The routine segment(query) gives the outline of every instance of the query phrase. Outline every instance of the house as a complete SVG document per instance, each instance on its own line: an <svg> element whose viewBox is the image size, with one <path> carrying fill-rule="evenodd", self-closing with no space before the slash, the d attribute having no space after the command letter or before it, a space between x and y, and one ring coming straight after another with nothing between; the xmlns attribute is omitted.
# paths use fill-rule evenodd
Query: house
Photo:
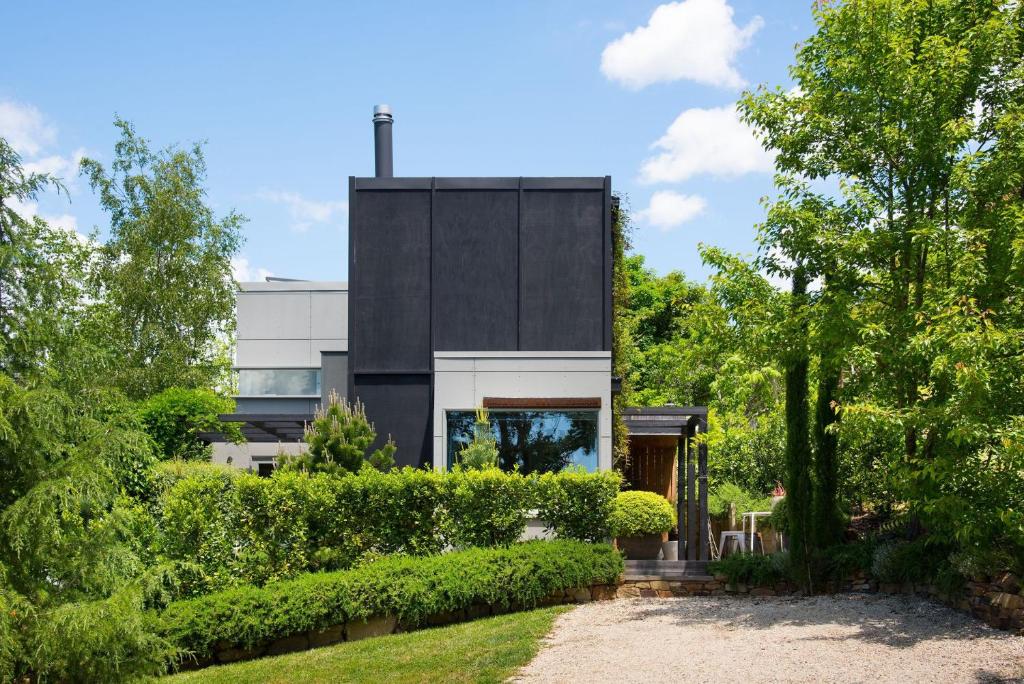
<svg viewBox="0 0 1024 684"><path fill-rule="evenodd" d="M612 269L612 189L610 177L394 177L390 109L383 105L374 111L376 175L349 178L349 284L282 281L243 285L238 304L238 409L223 419L243 422L248 446L217 445L215 458L267 472L279 448L295 450L315 406L331 390L364 403L381 444L390 437L397 443L397 464L442 469L450 467L460 449L471 440L474 410L487 408L503 468L534 472L579 465L589 470L612 468ZM706 409L667 407L627 411L626 419L647 466L625 474L635 486L656 489L678 501L691 551L706 547L706 526L684 503L705 498L706 448L692 448L692 438L706 427Z"/></svg>
<svg viewBox="0 0 1024 684"><path fill-rule="evenodd" d="M242 423L247 443L237 445L213 441L213 460L265 474L272 472L277 453L302 449L303 425L311 418L316 407L334 390L345 397L347 385L348 328L347 311L348 299L347 284L343 282L314 282L269 278L264 282L240 283L236 307L237 316L235 365L238 383L235 419Z"/></svg>

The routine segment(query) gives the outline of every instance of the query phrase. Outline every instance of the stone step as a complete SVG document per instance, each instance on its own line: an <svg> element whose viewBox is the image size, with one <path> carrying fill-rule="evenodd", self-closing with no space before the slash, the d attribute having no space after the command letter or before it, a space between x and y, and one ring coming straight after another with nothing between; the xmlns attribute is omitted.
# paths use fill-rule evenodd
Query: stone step
<svg viewBox="0 0 1024 684"><path fill-rule="evenodd" d="M625 560L625 576L627 580L684 580L707 581L713 579L708 573L707 569L708 561L668 561L646 560Z"/></svg>

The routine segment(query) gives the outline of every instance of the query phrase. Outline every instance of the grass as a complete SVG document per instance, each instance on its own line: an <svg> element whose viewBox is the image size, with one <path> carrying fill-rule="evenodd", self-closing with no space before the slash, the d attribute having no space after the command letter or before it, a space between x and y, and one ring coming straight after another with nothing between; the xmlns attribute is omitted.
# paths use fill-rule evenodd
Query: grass
<svg viewBox="0 0 1024 684"><path fill-rule="evenodd" d="M283 684L293 682L386 682L398 684L425 682L502 682L531 660L538 650L540 639L549 632L556 616L569 609L566 605L505 615L444 627L374 638L280 656L178 674L163 680L171 684L199 683L256 682Z"/></svg>

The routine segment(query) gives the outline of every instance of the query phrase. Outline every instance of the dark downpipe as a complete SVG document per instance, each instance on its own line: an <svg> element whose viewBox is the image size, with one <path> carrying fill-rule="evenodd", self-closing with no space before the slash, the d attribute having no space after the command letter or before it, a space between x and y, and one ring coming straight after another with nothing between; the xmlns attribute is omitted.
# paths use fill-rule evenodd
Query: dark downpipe
<svg viewBox="0 0 1024 684"><path fill-rule="evenodd" d="M392 133L393 117L389 105L376 105L374 109L373 121L374 125L375 149L375 177L393 177L393 164Z"/></svg>

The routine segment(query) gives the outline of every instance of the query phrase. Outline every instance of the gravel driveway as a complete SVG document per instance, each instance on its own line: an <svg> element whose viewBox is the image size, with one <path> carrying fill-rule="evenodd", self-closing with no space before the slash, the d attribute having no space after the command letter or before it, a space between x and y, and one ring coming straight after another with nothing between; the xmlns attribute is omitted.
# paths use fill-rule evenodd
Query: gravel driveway
<svg viewBox="0 0 1024 684"><path fill-rule="evenodd" d="M726 597L616 600L585 604L559 617L537 657L523 669L516 682L673 682L677 683L734 682L945 682L1024 682L1024 638L997 631L971 618L922 599L901 596L841 595L827 597L758 599Z"/></svg>

